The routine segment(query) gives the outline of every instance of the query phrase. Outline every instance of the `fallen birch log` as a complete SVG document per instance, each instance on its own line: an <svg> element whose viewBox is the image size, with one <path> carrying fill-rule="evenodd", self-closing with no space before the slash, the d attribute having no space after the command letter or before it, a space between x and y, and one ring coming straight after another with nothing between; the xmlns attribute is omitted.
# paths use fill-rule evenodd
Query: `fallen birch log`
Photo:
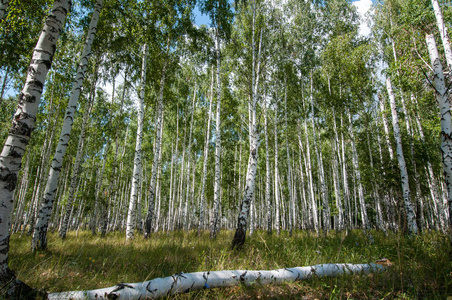
<svg viewBox="0 0 452 300"><path fill-rule="evenodd" d="M149 299L197 290L212 288L237 286L241 284L248 285L256 284L265 285L274 283L291 282L301 280L306 280L315 277L333 277L348 274L367 274L373 272L379 272L384 270L388 267L381 264L369 263L371 264L322 264L304 267L299 267L271 270L250 271L244 270L235 270L204 272L181 273L166 277L138 283L132 283L128 284L120 283L112 287L87 291L74 291L58 293L50 293L47 298L53 300L71 299L75 300L80 299Z"/></svg>

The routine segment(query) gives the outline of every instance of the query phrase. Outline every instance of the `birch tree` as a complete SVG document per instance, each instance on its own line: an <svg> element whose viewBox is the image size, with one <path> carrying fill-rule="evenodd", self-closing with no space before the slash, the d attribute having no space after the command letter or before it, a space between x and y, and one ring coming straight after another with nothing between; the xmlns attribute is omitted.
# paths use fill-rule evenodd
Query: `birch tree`
<svg viewBox="0 0 452 300"><path fill-rule="evenodd" d="M144 233L145 237L148 237L152 230L152 225L154 210L154 205L156 189L156 183L158 170L160 162L161 142L162 137L163 117L163 113L164 109L163 104L163 96L166 76L167 62L165 61L162 72L162 75L160 83L160 89L158 97L156 117L156 121L154 155L151 173L151 176L149 190L149 203L148 210L145 223L145 231Z"/></svg>
<svg viewBox="0 0 452 300"><path fill-rule="evenodd" d="M44 197L42 203L34 230L31 248L33 251L37 249L44 250L47 246L47 231L49 219L51 215L57 189L57 187L64 158L69 141L71 131L77 105L86 71L88 66L88 61L91 54L91 48L95 35L101 9L103 4L103 0L97 0L93 13L82 53L78 67L76 77L73 84L65 115L64 120L59 139L51 165L44 193Z"/></svg>
<svg viewBox="0 0 452 300"><path fill-rule="evenodd" d="M60 0L55 2L45 22L44 26L33 53L25 84L19 96L17 110L13 117L12 126L0 156L0 267L0 282L3 287L14 277L8 266L8 256L10 232L10 220L13 201L13 194L16 187L18 174L21 167L21 160L26 148L33 130L37 112L47 74L52 64L52 60L55 53L57 40L62 29L67 15L71 7L71 0Z"/></svg>
<svg viewBox="0 0 452 300"><path fill-rule="evenodd" d="M73 208L73 203L76 192L78 185L78 181L80 168L82 161L83 149L85 141L85 131L86 125L90 116L91 109L94 101L95 93L95 88L97 80L95 78L92 89L91 94L86 105L82 120L78 145L74 165L72 170L72 174L70 182L70 186L64 214L61 228L59 233L61 238L65 239L67 233L70 216ZM97 67L95 71L97 74Z"/></svg>
<svg viewBox="0 0 452 300"><path fill-rule="evenodd" d="M145 42L142 49L142 64L140 85L139 96L139 101L137 121L137 127L135 151L133 172L132 179L132 183L131 187L129 204L128 209L126 229L126 240L133 239L134 233L135 216L136 212L136 206L138 194L138 187L140 186L141 178L141 169L142 165L141 156L141 150L143 134L144 103L145 91L146 75L146 71L148 51L148 47Z"/></svg>
<svg viewBox="0 0 452 300"><path fill-rule="evenodd" d="M260 63L261 44L262 36L260 40L258 53L256 58L255 28L256 16L256 0L253 0L253 9L252 44L252 87L251 102L249 106L250 111L249 126L249 144L250 154L248 163L245 188L238 218L237 226L232 243L232 248L239 248L244 244L246 237L247 219L249 214L250 204L254 195L255 183L258 159L259 137L259 132L257 126L257 104L259 99L258 92L259 85Z"/></svg>
<svg viewBox="0 0 452 300"><path fill-rule="evenodd" d="M220 116L221 112L221 79L220 77L221 59L219 31L218 24L215 30L215 42L216 64L216 80L217 78L216 95L217 100L216 107L216 117L215 124L216 128L215 135L215 173L214 188L213 211L213 215L211 223L210 232L210 238L215 239L217 234L218 229L219 217L219 212L218 212L220 203L219 203L221 184L220 179L220 167L221 145L221 120Z"/></svg>
<svg viewBox="0 0 452 300"><path fill-rule="evenodd" d="M390 101L391 108L392 114L392 120L394 133L394 137L396 141L397 156L400 172L403 196L407 221L410 233L414 234L418 234L418 229L415 218L416 219L414 207L410 197L410 191L408 175L403 151L402 144L401 136L396 107L395 98L392 87L391 80L389 77L386 80L386 85Z"/></svg>
<svg viewBox="0 0 452 300"><path fill-rule="evenodd" d="M443 168L448 195L449 225L449 230L452 230L452 131L450 105L448 98L448 90L446 86L441 62L439 58L439 54L436 45L434 35L428 34L426 36L426 40L430 57L431 66L432 66L434 74L435 95L437 103L440 110L441 120L441 148Z"/></svg>
<svg viewBox="0 0 452 300"><path fill-rule="evenodd" d="M387 267L378 263L372 263L368 264L320 264L312 266L287 268L272 270L239 270L217 271L186 273L181 273L166 277L160 278L138 283L120 283L115 286L101 289L86 291L76 291L57 293L50 293L48 300L110 299L112 298L129 299L158 298L186 292L210 288L229 287L241 285L250 286L256 284L265 285L277 283L292 282L320 277L335 277L350 274L362 274L377 273L385 270Z"/></svg>
<svg viewBox="0 0 452 300"><path fill-rule="evenodd" d="M440 6L439 5L438 0L432 0L432 3L435 15L437 25L441 38L447 64L447 68L449 72L452 72L452 51L449 36L447 31L447 27L445 26Z"/></svg>
<svg viewBox="0 0 452 300"><path fill-rule="evenodd" d="M211 85L210 88L211 90L209 102L208 116L206 132L204 149L203 156L203 169L201 185L201 191L199 209L199 214L198 235L199 235L203 227L204 219L204 215L205 189L207 173L207 165L209 149L210 137L210 129L212 113L213 92L214 90L214 68L212 67Z"/></svg>

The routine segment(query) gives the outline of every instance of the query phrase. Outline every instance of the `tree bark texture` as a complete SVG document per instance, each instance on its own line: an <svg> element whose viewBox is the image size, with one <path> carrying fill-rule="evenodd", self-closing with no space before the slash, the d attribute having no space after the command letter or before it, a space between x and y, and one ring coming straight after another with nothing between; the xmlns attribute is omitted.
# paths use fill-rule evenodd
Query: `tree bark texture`
<svg viewBox="0 0 452 300"><path fill-rule="evenodd" d="M52 10L47 18L33 53L24 87L19 96L17 110L14 115L11 128L0 156L0 270L0 281L11 276L8 266L8 257L10 230L10 220L13 201L13 194L16 187L18 174L20 170L22 157L28 144L36 119L36 115L43 90L46 77L48 72L51 67L57 41L67 15L71 7L71 0L58 0L54 2Z"/></svg>
<svg viewBox="0 0 452 300"><path fill-rule="evenodd" d="M154 204L156 192L156 187L157 175L160 162L161 142L162 138L163 118L163 113L164 109L163 102L163 96L165 84L166 76L167 62L165 61L162 72L162 75L160 83L160 88L157 106L156 118L155 139L154 155L151 173L151 176L149 190L149 203L148 210L145 223L145 237L149 236L152 230L152 225L154 213Z"/></svg>
<svg viewBox="0 0 452 300"><path fill-rule="evenodd" d="M442 14L441 9L437 0L432 0L432 3L436 19L438 30L439 30L442 42L447 64L447 68L449 72L452 72L452 51L450 41L447 30L447 27L445 26Z"/></svg>
<svg viewBox="0 0 452 300"><path fill-rule="evenodd" d="M132 239L134 235L136 208L137 201L138 197L138 190L140 185L141 179L141 169L142 165L141 158L141 149L143 134L144 103L145 92L146 74L146 64L148 53L148 47L146 43L143 45L142 60L141 82L138 111L137 129L134 162L134 166L133 170L131 191L128 210L126 228L126 240Z"/></svg>
<svg viewBox="0 0 452 300"><path fill-rule="evenodd" d="M401 136L396 106L395 98L390 78L388 77L386 81L386 86L387 88L391 106L394 135L396 145L397 157L400 171L403 196L407 221L410 233L417 234L418 228L416 222L416 217L413 203L411 202L409 182L407 170L403 152Z"/></svg>
<svg viewBox="0 0 452 300"><path fill-rule="evenodd" d="M325 277L335 277L348 274L366 274L384 271L388 267L373 263L368 264L321 264L312 266L288 268L273 270L261 270L257 271L245 270L212 271L208 272L183 273L183 272L166 277L143 282L126 284L122 283L112 287L102 289L86 291L77 291L49 294L48 300L55 300L102 299L143 299L163 297L203 289L237 286L242 285L250 286L256 284L262 285L275 284Z"/></svg>
<svg viewBox="0 0 452 300"><path fill-rule="evenodd" d="M449 230L452 230L452 130L450 106L448 99L448 91L446 87L442 66L437 49L435 40L433 35L427 35L426 39L429 53L432 67L434 72L434 82L436 99L440 110L441 126L441 147L444 176L448 194Z"/></svg>
<svg viewBox="0 0 452 300"><path fill-rule="evenodd" d="M97 0L91 20L81 57L77 71L76 77L73 83L70 97L67 106L61 131L60 136L51 165L45 189L41 207L38 214L38 218L35 226L32 241L32 250L40 249L43 250L47 247L47 230L50 216L51 216L61 170L64 158L68 145L77 105L86 71L88 67L88 61L91 54L91 46L93 42L97 28L100 12L103 4L103 0Z"/></svg>

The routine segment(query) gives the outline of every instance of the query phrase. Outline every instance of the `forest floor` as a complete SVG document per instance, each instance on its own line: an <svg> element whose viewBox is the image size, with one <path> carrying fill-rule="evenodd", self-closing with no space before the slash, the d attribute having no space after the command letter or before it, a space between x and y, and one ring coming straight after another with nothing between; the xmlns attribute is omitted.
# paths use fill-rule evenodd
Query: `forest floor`
<svg viewBox="0 0 452 300"><path fill-rule="evenodd" d="M360 231L334 233L319 237L297 230L290 239L286 232L269 236L264 232L258 231L248 238L242 250L230 250L233 231L222 231L216 241L211 241L207 232L203 232L199 238L195 231L152 234L150 239L144 239L139 233L131 243L125 243L125 233L109 233L104 239L89 232L70 232L64 242L54 233L48 233L48 251L30 253L31 238L26 235L13 234L10 244L10 266L16 273L17 277L33 287L52 292L93 289L112 286L118 283L140 282L181 272L187 272L241 269L264 270L329 263L370 263L382 258L388 259L394 264L389 270L379 274L359 275L350 275L334 278L319 278L280 285L224 288L198 291L173 297L177 299L447 299L452 295L452 248L446 235L432 232L410 237L392 233L387 236L380 232L371 232L375 241L371 241Z"/></svg>

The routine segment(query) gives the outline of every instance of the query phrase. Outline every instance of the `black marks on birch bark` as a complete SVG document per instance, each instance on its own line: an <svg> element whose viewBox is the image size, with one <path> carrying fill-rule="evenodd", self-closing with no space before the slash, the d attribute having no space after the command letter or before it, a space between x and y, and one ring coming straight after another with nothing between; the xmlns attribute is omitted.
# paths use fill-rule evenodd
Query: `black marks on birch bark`
<svg viewBox="0 0 452 300"><path fill-rule="evenodd" d="M236 230L232 243L232 249L240 249L243 245L245 242L246 236L246 232L240 225Z"/></svg>
<svg viewBox="0 0 452 300"><path fill-rule="evenodd" d="M4 186L4 188L11 192L15 190L17 183L17 175L6 168L0 168L0 180L6 183Z"/></svg>
<svg viewBox="0 0 452 300"><path fill-rule="evenodd" d="M35 103L36 101L36 97L32 95L26 94L25 95L22 91L19 95L18 100L18 104L23 106L24 102L31 103Z"/></svg>

